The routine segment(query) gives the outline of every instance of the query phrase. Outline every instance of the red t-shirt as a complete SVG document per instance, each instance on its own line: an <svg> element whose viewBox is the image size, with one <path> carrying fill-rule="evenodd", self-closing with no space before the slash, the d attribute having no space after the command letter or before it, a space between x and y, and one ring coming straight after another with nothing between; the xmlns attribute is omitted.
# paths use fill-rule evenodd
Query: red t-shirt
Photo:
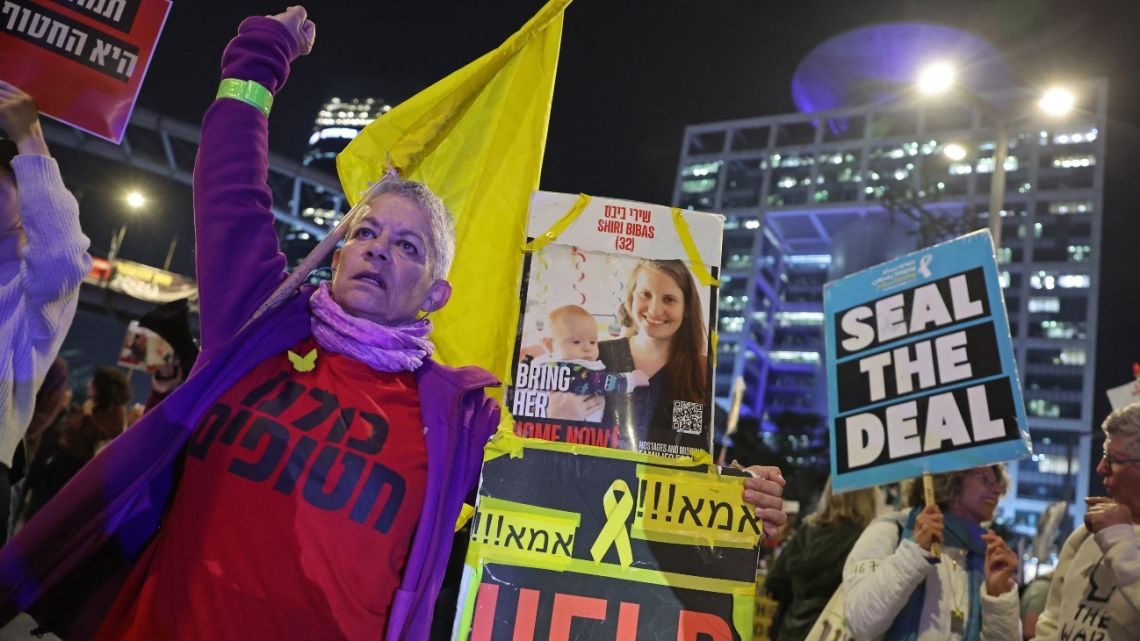
<svg viewBox="0 0 1140 641"><path fill-rule="evenodd" d="M96 637L97 641L214 640L228 639L347 640L382 638L392 597L399 584L410 543L423 504L427 459L414 373L384 374L350 358L321 350L310 338L291 350L302 357L317 349L315 367L306 373L303 359L295 368L285 353L266 360L226 392L199 423L190 441L183 475L158 535L138 563Z"/></svg>

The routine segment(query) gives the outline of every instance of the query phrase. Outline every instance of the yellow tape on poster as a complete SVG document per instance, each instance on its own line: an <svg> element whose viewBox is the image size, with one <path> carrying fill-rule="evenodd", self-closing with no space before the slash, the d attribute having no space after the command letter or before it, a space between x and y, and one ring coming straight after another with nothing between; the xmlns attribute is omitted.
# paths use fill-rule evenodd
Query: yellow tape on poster
<svg viewBox="0 0 1140 641"><path fill-rule="evenodd" d="M479 505L479 512L471 532L471 545L480 545L487 549L494 549L501 558L513 558L512 564L547 568L554 570L563 569L572 556L574 541L581 517L578 513L552 509L489 497L481 497Z"/></svg>
<svg viewBox="0 0 1140 641"><path fill-rule="evenodd" d="M484 463L505 455L517 458L523 456L524 449L554 451L572 454L578 454L650 464L677 466L710 466L714 463L711 456L706 450L690 449L688 458L674 458L642 453L621 449L595 446L578 443L566 443L519 436L510 430L499 430L486 445L484 451ZM714 469L711 474L716 474Z"/></svg>
<svg viewBox="0 0 1140 641"><path fill-rule="evenodd" d="M690 268L701 284L707 286L719 286L719 280L713 277L703 260L692 238L688 224L679 208L672 208L671 213L674 227L678 237L690 261Z"/></svg>
<svg viewBox="0 0 1140 641"><path fill-rule="evenodd" d="M532 253L541 250L554 241L569 227L589 204L591 197L585 194L579 194L578 198L568 211L545 232L524 245L522 249L523 253Z"/></svg>
<svg viewBox="0 0 1140 641"><path fill-rule="evenodd" d="M713 547L751 548L756 546L761 536L761 520L756 517L752 508L743 502L741 484L727 482L721 477L681 470L639 465L636 472L639 484L633 524L630 531L632 537L655 542L706 545Z"/></svg>
<svg viewBox="0 0 1140 641"><path fill-rule="evenodd" d="M601 563L580 559L570 559L563 567L551 568L536 559L517 554L512 551L471 542L468 551L468 566L473 557L483 563L493 563L547 570L570 572L584 575L617 579L640 583L748 597L750 602L754 597L755 584L751 582L700 577L633 566L623 567L617 564Z"/></svg>
<svg viewBox="0 0 1140 641"><path fill-rule="evenodd" d="M615 459L639 463L637 470L638 485L629 536L646 541L738 548L756 547L762 535L762 521L743 500L743 477L720 476L707 451L693 450L690 459L676 459L618 449L523 438L508 432L498 432L486 447L484 461L490 461L506 454L516 459L524 456L526 449L551 451ZM630 511L618 509L616 504L606 507L608 520L620 515L620 524L624 529ZM628 497L630 488L621 493Z"/></svg>
<svg viewBox="0 0 1140 641"><path fill-rule="evenodd" d="M466 559L468 570L458 623L459 639L467 639L472 632L480 586L487 565L517 567L559 573L574 581L572 575L629 582L631 591L638 584L719 594L732 600L726 621L741 638L749 638L753 621L755 582L733 578L718 578L666 571L634 559L631 539L717 548L755 549L762 532L762 524L743 501L743 477L722 475L703 451L688 459L673 459L615 449L523 438L510 433L500 433L487 445L485 460L492 461L506 455L517 460L543 451L541 461L549 460L548 452L595 457L637 464L607 485L595 484L599 495L588 498L581 508L555 509L481 494ZM593 523L591 538L579 539L582 520ZM509 616L493 625L511 625Z"/></svg>

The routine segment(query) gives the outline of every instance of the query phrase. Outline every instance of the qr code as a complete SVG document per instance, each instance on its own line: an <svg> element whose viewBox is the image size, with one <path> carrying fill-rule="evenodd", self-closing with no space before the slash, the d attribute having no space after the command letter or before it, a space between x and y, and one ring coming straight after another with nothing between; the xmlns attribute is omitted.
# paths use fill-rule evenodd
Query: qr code
<svg viewBox="0 0 1140 641"><path fill-rule="evenodd" d="M673 421L672 426L675 431L688 434L701 434L703 431L703 412L704 406L699 403L678 400L674 400L673 405Z"/></svg>

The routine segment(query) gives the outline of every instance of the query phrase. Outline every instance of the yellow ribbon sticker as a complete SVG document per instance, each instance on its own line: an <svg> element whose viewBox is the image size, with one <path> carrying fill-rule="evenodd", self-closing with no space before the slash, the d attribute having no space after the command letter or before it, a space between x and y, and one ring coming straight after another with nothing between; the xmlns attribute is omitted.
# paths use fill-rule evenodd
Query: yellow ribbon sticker
<svg viewBox="0 0 1140 641"><path fill-rule="evenodd" d="M475 515L475 507L467 503L464 503L461 508L461 511L457 519L457 522L455 528L455 532L459 532L470 520Z"/></svg>
<svg viewBox="0 0 1140 641"><path fill-rule="evenodd" d="M627 528L627 522L632 512L634 504L628 485L624 480L617 479L610 485L603 498L603 504L606 515L606 522L590 550L591 555L595 562L600 562L612 544L617 548L619 562L622 567L629 567L633 560L632 551ZM622 493L621 499L616 498L617 491Z"/></svg>
<svg viewBox="0 0 1140 641"><path fill-rule="evenodd" d="M303 356L297 354L290 350L287 354L289 360L295 370L303 373L311 371L315 368L318 352L314 347L312 350Z"/></svg>
<svg viewBox="0 0 1140 641"><path fill-rule="evenodd" d="M683 246L689 259L692 271L703 286L719 286L719 281L713 277L702 259L692 238L687 221L684 218L680 208L672 208L672 215L673 223L679 239Z"/></svg>
<svg viewBox="0 0 1140 641"><path fill-rule="evenodd" d="M579 194L578 199L570 209L544 233L526 244L521 251L525 253L532 253L542 249L551 242L555 241L577 218L590 202L591 197L585 194Z"/></svg>

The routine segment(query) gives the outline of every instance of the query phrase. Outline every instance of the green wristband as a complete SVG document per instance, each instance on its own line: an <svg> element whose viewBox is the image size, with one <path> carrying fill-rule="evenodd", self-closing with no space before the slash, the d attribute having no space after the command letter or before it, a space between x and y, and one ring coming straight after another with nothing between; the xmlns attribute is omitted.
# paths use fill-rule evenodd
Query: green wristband
<svg viewBox="0 0 1140 641"><path fill-rule="evenodd" d="M241 80L229 78L221 80L217 94L216 99L226 98L235 99L252 105L268 117L273 103L273 95L266 87L252 80Z"/></svg>

